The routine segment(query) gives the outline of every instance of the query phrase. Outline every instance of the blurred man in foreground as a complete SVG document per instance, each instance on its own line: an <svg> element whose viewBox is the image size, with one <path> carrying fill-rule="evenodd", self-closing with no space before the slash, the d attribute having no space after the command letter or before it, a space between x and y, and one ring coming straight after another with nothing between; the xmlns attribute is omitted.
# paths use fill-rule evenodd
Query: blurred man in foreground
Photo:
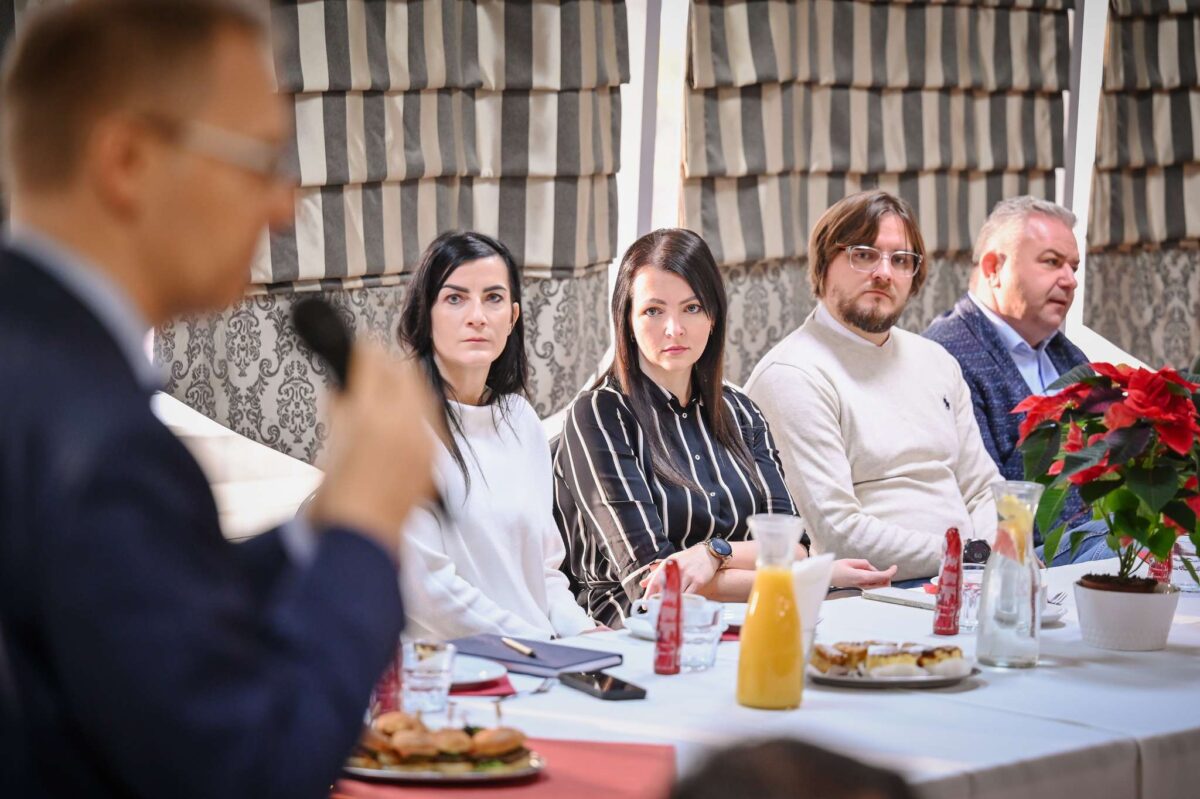
<svg viewBox="0 0 1200 799"><path fill-rule="evenodd" d="M1031 394L1046 394L1057 378L1088 359L1060 330L1073 301L1080 256L1073 229L1076 217L1069 210L1050 201L1030 196L1019 196L999 202L982 226L975 244L970 289L951 310L936 318L923 335L943 345L958 361L972 393L973 407L985 447L1006 480L1024 480L1024 462L1017 444L1022 415L1012 415L1012 408ZM1078 549L1070 552L1070 537L1063 538L1053 565L1117 556L1105 543L1106 525L1092 521L1076 489L1071 489L1058 522L1077 530ZM1043 530L1035 530L1035 543L1040 546Z"/></svg>
<svg viewBox="0 0 1200 799"><path fill-rule="evenodd" d="M224 541L206 478L184 448L151 413L148 399L158 380L140 350L146 329L179 314L218 308L240 296L262 230L291 219L291 188L277 170L286 130L283 102L274 94L263 24L256 14L220 0L112 0L59 6L30 20L8 52L1 90L6 184L11 190L11 226L0 254L0 613L10 680L0 731L17 737L0 782L28 780L23 796L321 797L355 739L370 688L393 650L403 619L393 555L402 521L429 490L428 402L418 379L373 348L355 350L346 394L335 407L336 436L325 483L308 516L237 547Z"/></svg>

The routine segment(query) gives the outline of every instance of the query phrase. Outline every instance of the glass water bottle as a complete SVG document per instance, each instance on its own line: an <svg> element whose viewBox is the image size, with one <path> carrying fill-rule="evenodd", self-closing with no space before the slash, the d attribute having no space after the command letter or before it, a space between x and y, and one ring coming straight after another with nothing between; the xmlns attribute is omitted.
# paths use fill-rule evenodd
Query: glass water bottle
<svg viewBox="0 0 1200 799"><path fill-rule="evenodd" d="M1008 481L992 485L998 517L997 537L984 571L978 617L977 658L980 663L993 666L1023 668L1035 666L1038 660L1041 613L1040 600L1040 571L1033 550L1033 529L1035 513L1044 487L1036 482Z"/></svg>
<svg viewBox="0 0 1200 799"><path fill-rule="evenodd" d="M791 567L803 525L798 517L779 514L756 514L747 518L751 534L758 544L757 569L748 604L746 618L741 630L738 670L737 701L744 706L767 709L787 709L799 706L803 687L802 627L795 595Z"/></svg>

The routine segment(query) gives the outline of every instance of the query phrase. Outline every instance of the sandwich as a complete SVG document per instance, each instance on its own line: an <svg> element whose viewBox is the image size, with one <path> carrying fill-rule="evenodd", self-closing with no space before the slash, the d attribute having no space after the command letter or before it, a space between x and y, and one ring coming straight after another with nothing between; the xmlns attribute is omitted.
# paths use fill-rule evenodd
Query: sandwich
<svg viewBox="0 0 1200 799"><path fill-rule="evenodd" d="M525 747L525 734L510 727L486 728L448 728L433 730L426 728L419 718L400 713L390 713L379 716L364 729L359 742L346 764L351 767L387 771L414 772L435 772L446 775L519 770L530 766L532 753Z"/></svg>

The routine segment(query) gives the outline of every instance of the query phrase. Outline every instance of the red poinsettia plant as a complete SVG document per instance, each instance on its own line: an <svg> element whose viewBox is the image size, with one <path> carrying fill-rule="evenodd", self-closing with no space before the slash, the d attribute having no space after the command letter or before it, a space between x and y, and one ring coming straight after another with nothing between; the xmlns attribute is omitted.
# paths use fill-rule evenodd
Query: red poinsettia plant
<svg viewBox="0 0 1200 799"><path fill-rule="evenodd" d="M1083 501L1091 506L1093 517L1107 523L1109 546L1120 554L1120 578L1130 578L1145 559L1168 560L1179 536L1186 535L1200 546L1200 377L1165 368L1157 371L1093 362L1072 369L1050 388L1060 390L1048 396L1030 396L1012 410L1027 415L1020 425L1020 442L1027 478L1047 485L1037 511L1037 524L1044 533L1044 552L1057 553L1066 525L1055 526L1071 487L1077 488ZM1197 583L1200 578L1188 559L1182 560ZM1072 536L1072 553L1079 545L1083 533Z"/></svg>

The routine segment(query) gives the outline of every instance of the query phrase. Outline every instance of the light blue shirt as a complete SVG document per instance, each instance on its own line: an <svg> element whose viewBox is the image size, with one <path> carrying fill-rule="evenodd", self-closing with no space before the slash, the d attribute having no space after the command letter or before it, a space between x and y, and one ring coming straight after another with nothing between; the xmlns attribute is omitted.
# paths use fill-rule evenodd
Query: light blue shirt
<svg viewBox="0 0 1200 799"><path fill-rule="evenodd" d="M163 374L148 358L144 345L150 326L128 294L113 280L80 253L27 225L13 223L4 232L5 243L12 250L34 261L92 313L115 342L130 366L139 385L149 391L160 390L164 384ZM298 517L280 527L281 541L291 561L298 566L308 565L314 559L317 544L314 532L306 520Z"/></svg>
<svg viewBox="0 0 1200 799"><path fill-rule="evenodd" d="M1042 395L1048 394L1047 388L1061 375L1049 357L1047 350L1048 345L1054 336L1049 336L1035 347L1031 347L1018 332L997 314L984 306L973 294L967 293L969 297L996 329L1019 372L1033 394Z"/></svg>

